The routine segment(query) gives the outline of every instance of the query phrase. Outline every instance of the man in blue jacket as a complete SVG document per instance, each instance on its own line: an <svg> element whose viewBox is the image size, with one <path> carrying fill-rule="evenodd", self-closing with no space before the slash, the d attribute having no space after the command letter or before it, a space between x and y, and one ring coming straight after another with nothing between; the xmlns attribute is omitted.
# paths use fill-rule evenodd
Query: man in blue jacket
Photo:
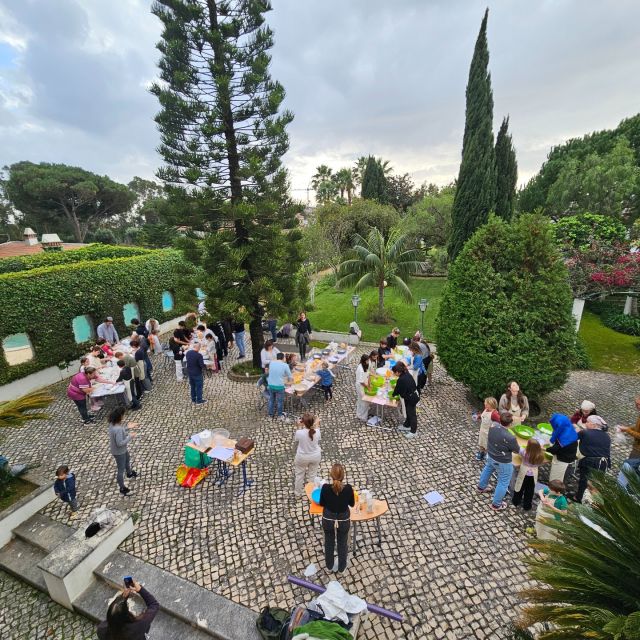
<svg viewBox="0 0 640 640"><path fill-rule="evenodd" d="M578 447L578 436L573 425L568 416L558 413L554 413L550 420L553 430L550 439L551 446L546 450L553 455L552 463L549 476L549 483L553 480L559 480L563 481L568 465L575 461Z"/></svg>
<svg viewBox="0 0 640 640"><path fill-rule="evenodd" d="M203 375L206 368L202 354L200 352L200 344L196 343L185 355L187 373L190 385L191 397L192 402L196 404L203 404L206 402L203 398L203 384L204 380Z"/></svg>

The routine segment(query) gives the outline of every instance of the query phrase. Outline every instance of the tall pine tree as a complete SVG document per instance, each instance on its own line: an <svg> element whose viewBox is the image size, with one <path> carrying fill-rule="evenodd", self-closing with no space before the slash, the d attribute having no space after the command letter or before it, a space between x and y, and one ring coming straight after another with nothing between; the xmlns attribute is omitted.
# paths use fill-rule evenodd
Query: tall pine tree
<svg viewBox="0 0 640 640"><path fill-rule="evenodd" d="M386 203L387 199L387 181L380 161L373 156L369 156L367 161L362 180L361 196L365 199L374 200L382 204Z"/></svg>
<svg viewBox="0 0 640 640"><path fill-rule="evenodd" d="M266 304L270 314L286 314L299 307L302 283L296 275L302 262L293 210L287 196L287 175L280 162L289 145L286 127L294 116L280 109L285 93L283 87L269 76L269 66L273 35L263 16L271 8L269 0L156 0L152 10L165 27L158 48L162 54L159 64L161 81L152 88L162 107L156 118L161 134L160 152L166 162L157 174L166 184L181 218L174 221L204 231L204 237L184 241L185 256L201 267L205 275L200 285L207 296L207 310L214 319L231 315L250 324L254 365L259 366L263 336L261 326Z"/></svg>
<svg viewBox="0 0 640 640"><path fill-rule="evenodd" d="M493 209L495 202L496 176L494 142L492 126L493 118L493 100L490 75L488 70L489 54L486 34L488 15L488 8L484 16L476 43L466 90L466 118L462 152L462 156L452 214L452 232L448 248L450 258L455 259L466 241L478 227L487 222L489 213Z"/></svg>
<svg viewBox="0 0 640 640"><path fill-rule="evenodd" d="M498 216L508 221L512 219L514 212L516 195L517 173L517 163L515 151L512 142L512 137L508 130L509 118L507 115L503 121L496 139L495 151L496 161L496 200L495 211Z"/></svg>

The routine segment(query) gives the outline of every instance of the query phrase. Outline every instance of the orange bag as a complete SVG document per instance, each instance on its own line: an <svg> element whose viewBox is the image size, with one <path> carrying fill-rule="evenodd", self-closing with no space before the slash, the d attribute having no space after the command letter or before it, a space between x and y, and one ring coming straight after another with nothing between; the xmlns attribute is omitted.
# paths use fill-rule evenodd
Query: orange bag
<svg viewBox="0 0 640 640"><path fill-rule="evenodd" d="M190 468L185 478L181 484L181 486L191 488L197 485L201 481L208 475L208 469L202 469Z"/></svg>

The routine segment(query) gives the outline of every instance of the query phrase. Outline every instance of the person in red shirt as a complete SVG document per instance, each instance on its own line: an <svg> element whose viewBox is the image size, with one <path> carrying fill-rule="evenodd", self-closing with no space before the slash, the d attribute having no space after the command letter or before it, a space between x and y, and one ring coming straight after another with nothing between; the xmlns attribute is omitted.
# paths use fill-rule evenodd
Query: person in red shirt
<svg viewBox="0 0 640 640"><path fill-rule="evenodd" d="M86 401L92 390L91 384L91 380L97 378L97 373L94 367L85 367L84 372L79 372L73 376L67 389L67 395L76 405L85 425L95 423L95 417L88 413Z"/></svg>

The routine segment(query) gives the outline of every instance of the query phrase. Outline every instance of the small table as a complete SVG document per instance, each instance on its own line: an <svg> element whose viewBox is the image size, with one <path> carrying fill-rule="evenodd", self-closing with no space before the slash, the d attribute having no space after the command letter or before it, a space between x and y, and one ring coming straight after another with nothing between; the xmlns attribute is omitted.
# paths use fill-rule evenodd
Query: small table
<svg viewBox="0 0 640 640"><path fill-rule="evenodd" d="M354 507L350 507L350 519L353 524L353 530L352 553L356 558L358 546L357 536L358 526L359 522L375 521L378 537L378 546L381 546L381 536L380 517L389 511L389 506L387 500L373 500L373 508L372 512L363 511L359 508L364 506L358 501ZM309 482L305 486L305 492L309 502L309 516L323 515L323 507L314 502L311 497L312 492L316 488L314 483Z"/></svg>
<svg viewBox="0 0 640 640"><path fill-rule="evenodd" d="M225 484L231 475L229 466L236 468L240 466L242 470L243 484L237 495L243 495L249 488L255 484L255 480L248 478L246 468L246 461L249 456L254 453L255 447L246 453L240 453L237 457L235 456L230 460L225 461L214 458L210 458L211 462L216 461L217 465L216 482L221 486ZM236 440L228 439L218 441L219 446L231 448L235 448ZM190 447L202 453L207 454L209 447L198 446L191 442L187 442L185 446Z"/></svg>
<svg viewBox="0 0 640 640"><path fill-rule="evenodd" d="M379 427L384 429L391 430L391 427L383 427L384 419L384 410L385 406L398 409L399 405L399 400L392 400L386 393L380 397L380 395L370 396L363 394L362 399L376 407L376 415L378 415L378 408L380 408L380 417L381 421Z"/></svg>

